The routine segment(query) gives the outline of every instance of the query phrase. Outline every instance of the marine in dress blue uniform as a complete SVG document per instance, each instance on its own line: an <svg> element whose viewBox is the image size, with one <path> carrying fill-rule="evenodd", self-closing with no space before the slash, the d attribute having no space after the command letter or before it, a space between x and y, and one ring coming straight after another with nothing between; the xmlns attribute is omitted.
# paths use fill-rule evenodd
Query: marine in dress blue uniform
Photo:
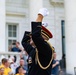
<svg viewBox="0 0 76 75"><path fill-rule="evenodd" d="M31 46L29 42L30 38L30 32L26 31L25 30L24 36L22 40L22 44L24 48L27 52L29 55L30 60L28 60L28 61L30 65L28 73L28 75L50 75L51 73L52 63L53 57L53 53L52 46L47 42L49 41L44 40L42 36L42 35L46 37L48 38L46 39L52 38L53 37L51 32L46 28L44 26L43 27L41 22L31 22L31 33L32 39L36 47Z"/></svg>

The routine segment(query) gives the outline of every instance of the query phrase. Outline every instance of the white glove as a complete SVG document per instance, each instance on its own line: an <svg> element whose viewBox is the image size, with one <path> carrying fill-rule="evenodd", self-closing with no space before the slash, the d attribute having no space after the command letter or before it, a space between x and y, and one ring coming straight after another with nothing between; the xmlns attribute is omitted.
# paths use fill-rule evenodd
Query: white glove
<svg viewBox="0 0 76 75"><path fill-rule="evenodd" d="M45 8L41 8L38 13L39 14L43 15L44 17L48 15L49 15L49 11Z"/></svg>

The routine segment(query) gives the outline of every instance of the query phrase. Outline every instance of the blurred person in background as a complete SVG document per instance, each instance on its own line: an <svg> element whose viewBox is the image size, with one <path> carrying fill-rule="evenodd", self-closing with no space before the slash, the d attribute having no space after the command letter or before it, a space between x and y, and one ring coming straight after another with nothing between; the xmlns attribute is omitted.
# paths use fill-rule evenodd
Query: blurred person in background
<svg viewBox="0 0 76 75"><path fill-rule="evenodd" d="M58 61L56 58L56 52L54 52L53 55L53 62L52 67L52 71L51 75L59 75L60 69L59 59Z"/></svg>
<svg viewBox="0 0 76 75"><path fill-rule="evenodd" d="M4 68L2 66L0 69L0 75L4 75Z"/></svg>
<svg viewBox="0 0 76 75"><path fill-rule="evenodd" d="M22 66L19 66L18 71L19 72L15 75L27 75L23 73L25 72L24 71Z"/></svg>
<svg viewBox="0 0 76 75"><path fill-rule="evenodd" d="M23 58L24 60L25 65L27 74L28 72L28 54L25 50L23 54L22 52L20 55L20 59Z"/></svg>
<svg viewBox="0 0 76 75"><path fill-rule="evenodd" d="M11 69L13 73L14 75L16 71L16 68L19 66L13 61L15 60L14 56L12 56L9 58L10 66Z"/></svg>
<svg viewBox="0 0 76 75"><path fill-rule="evenodd" d="M10 72L12 72L11 68L8 67L10 67L10 63L9 63L8 59L4 58L2 61L3 66L4 70L4 75L9 75Z"/></svg>
<svg viewBox="0 0 76 75"><path fill-rule="evenodd" d="M16 75L18 72L19 67L22 67L24 71L24 75L25 74L27 69L26 68L25 63L23 58L20 59L20 64L16 69Z"/></svg>
<svg viewBox="0 0 76 75"><path fill-rule="evenodd" d="M60 74L65 75L66 75L66 58L64 53L62 56L62 59L60 61L60 66L62 73Z"/></svg>
<svg viewBox="0 0 76 75"><path fill-rule="evenodd" d="M4 63L6 59L7 58L3 58L1 61L1 63L0 67L4 67Z"/></svg>
<svg viewBox="0 0 76 75"><path fill-rule="evenodd" d="M22 47L21 47L19 42L15 42L17 43L12 43L12 45L10 49L11 52L19 52L23 51Z"/></svg>

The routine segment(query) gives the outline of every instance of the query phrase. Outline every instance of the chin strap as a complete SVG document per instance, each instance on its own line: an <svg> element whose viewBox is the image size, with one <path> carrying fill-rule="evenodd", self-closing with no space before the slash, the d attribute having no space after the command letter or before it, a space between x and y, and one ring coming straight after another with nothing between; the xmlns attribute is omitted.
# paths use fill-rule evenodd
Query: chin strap
<svg viewBox="0 0 76 75"><path fill-rule="evenodd" d="M53 58L53 49L49 42L46 41L50 46L52 49L52 57L49 63L46 67L43 67L41 63L40 62L38 55L38 50L36 48L36 63L37 61L40 67L41 68L45 70L46 69L51 65Z"/></svg>

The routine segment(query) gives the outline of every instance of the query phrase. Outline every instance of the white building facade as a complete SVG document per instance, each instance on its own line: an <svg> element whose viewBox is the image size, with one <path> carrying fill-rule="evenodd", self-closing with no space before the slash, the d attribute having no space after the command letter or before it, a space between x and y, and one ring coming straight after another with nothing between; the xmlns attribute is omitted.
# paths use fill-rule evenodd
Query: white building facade
<svg viewBox="0 0 76 75"><path fill-rule="evenodd" d="M37 12L38 14L39 9L44 7L48 9L50 13L49 12L49 16L45 17L43 21L44 22L48 22L48 24L49 24L47 28L52 32L53 36L53 37L50 41L50 42L55 48L57 55L57 59L61 60L59 59L61 59L63 54L66 54L66 56L69 56L67 55L69 53L66 51L65 42L65 28L66 28L64 24L65 20L64 2L63 0L37 0L39 1L35 0L1 0L0 5L0 23L1 21L0 26L0 51L8 52L8 48L10 44L16 41L17 41L21 42L23 35L25 31L30 31L31 29L31 21L35 21L35 20L37 16ZM66 68L68 73L74 74L74 69L75 65L71 66L71 68L68 66L73 64L73 63L71 64L71 62L70 64L65 66L68 68ZM67 60L65 61L68 63L69 63ZM67 57L67 59L69 60L68 58L70 57ZM71 58L72 60L72 55ZM67 34L66 35L67 37Z"/></svg>

